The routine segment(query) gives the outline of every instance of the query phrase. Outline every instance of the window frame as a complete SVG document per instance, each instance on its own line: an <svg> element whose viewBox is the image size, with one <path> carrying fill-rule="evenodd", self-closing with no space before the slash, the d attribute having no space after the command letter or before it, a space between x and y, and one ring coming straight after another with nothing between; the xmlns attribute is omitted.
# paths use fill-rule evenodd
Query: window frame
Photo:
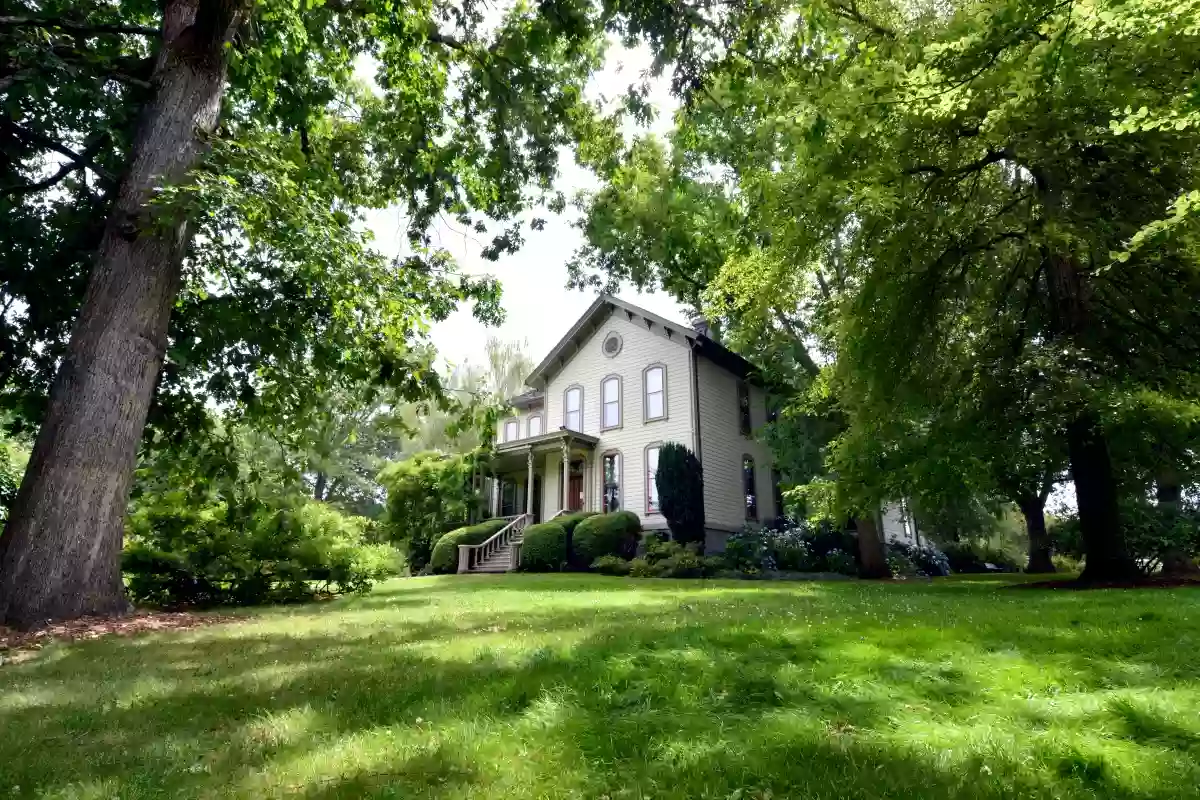
<svg viewBox="0 0 1200 800"><path fill-rule="evenodd" d="M563 394L563 428L577 432L582 434L584 426L584 389L582 385L578 384L571 384L564 389ZM577 412L570 412L569 407L569 396L572 391L579 391L579 407ZM579 417L579 428L572 428L568 423L569 413L578 413Z"/></svg>
<svg viewBox="0 0 1200 800"><path fill-rule="evenodd" d="M662 441L656 441L647 444L643 451L643 471L644 479L643 494L646 516L661 516L661 500L652 508L650 500L650 490L651 484L655 486L655 491L657 495L657 487L652 482L657 473L658 458L661 454ZM653 476L649 466L649 453L652 449L657 451Z"/></svg>
<svg viewBox="0 0 1200 800"><path fill-rule="evenodd" d="M526 427L526 438L532 438L543 435L545 432L544 417L541 412L532 414L527 418ZM532 424L535 419L539 421L539 434L533 434L532 429Z"/></svg>
<svg viewBox="0 0 1200 800"><path fill-rule="evenodd" d="M738 379L736 389L736 404L738 416L738 433L746 438L752 436L751 393L749 383L743 379ZM746 404L741 403L744 395Z"/></svg>
<svg viewBox="0 0 1200 800"><path fill-rule="evenodd" d="M600 382L600 432L623 428L623 378L618 374L612 373L603 377ZM607 402L604 395L606 383L614 379L617 383L617 395L616 399L617 413L617 420L615 424L605 425L605 413Z"/></svg>
<svg viewBox="0 0 1200 800"><path fill-rule="evenodd" d="M746 521L757 521L762 517L758 495L757 478L757 467L754 457L745 452L742 457L740 467L743 503ZM747 463L749 467L749 475L747 475ZM749 480L749 487L747 487L747 476ZM752 503L746 501L752 498Z"/></svg>
<svg viewBox="0 0 1200 800"><path fill-rule="evenodd" d="M643 400L643 422L646 423L666 420L669 418L667 384L667 368L665 364L658 362L646 365L642 372ZM655 369L661 370L662 380L662 387L660 391L662 398L662 414L658 416L650 416L649 411L650 406L649 399L651 393L648 388L648 374Z"/></svg>
<svg viewBox="0 0 1200 800"><path fill-rule="evenodd" d="M602 513L609 513L622 510L624 506L623 498L624 478L624 461L622 452L618 449L605 450L601 455L601 467L600 471L601 483L600 503ZM608 508L608 485L606 478L605 461L611 457L616 457L616 508L612 509Z"/></svg>
<svg viewBox="0 0 1200 800"><path fill-rule="evenodd" d="M503 423L502 432L503 443L518 441L521 439L521 427L519 417L511 417L505 419ZM515 426L515 435L511 438L508 437L508 426L511 424Z"/></svg>

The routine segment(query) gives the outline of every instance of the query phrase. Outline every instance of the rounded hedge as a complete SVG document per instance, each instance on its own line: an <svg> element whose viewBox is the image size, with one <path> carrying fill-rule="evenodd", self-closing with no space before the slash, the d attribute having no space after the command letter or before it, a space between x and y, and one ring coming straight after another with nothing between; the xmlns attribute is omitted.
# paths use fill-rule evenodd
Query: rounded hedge
<svg viewBox="0 0 1200 800"><path fill-rule="evenodd" d="M586 569L596 560L604 556L616 556L626 559L632 559L635 555L642 528L638 516L629 510L593 516L584 520L577 525L572 538L572 563Z"/></svg>
<svg viewBox="0 0 1200 800"><path fill-rule="evenodd" d="M569 535L573 533L578 524L587 519L596 516L598 512L582 511L567 514L555 518L551 521L563 527Z"/></svg>
<svg viewBox="0 0 1200 800"><path fill-rule="evenodd" d="M437 540L433 548L429 564L431 571L435 574L451 574L458 571L458 545L481 544L513 521L512 520L492 519L478 524L457 529L444 534Z"/></svg>
<svg viewBox="0 0 1200 800"><path fill-rule="evenodd" d="M520 567L522 571L540 572L560 571L567 560L567 532L564 527L556 521L532 525L524 530L520 556Z"/></svg>

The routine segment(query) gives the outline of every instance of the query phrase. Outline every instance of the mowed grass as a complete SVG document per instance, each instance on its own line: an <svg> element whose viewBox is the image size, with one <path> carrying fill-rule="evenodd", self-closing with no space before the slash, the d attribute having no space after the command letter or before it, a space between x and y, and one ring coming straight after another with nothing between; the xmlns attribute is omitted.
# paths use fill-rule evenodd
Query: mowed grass
<svg viewBox="0 0 1200 800"><path fill-rule="evenodd" d="M318 798L1171 798L1200 797L1200 590L1074 592L1014 590L998 579L885 585L845 582L799 584L647 581L580 576L507 576L396 580L368 595L326 604L247 612L241 621L190 631L50 646L31 661L0 667L0 798L295 797Z"/></svg>

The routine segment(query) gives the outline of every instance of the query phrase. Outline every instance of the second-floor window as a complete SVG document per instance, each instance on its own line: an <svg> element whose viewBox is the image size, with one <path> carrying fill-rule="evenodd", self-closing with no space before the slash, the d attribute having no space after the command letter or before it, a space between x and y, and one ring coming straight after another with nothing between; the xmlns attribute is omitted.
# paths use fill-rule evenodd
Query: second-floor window
<svg viewBox="0 0 1200 800"><path fill-rule="evenodd" d="M542 417L539 415L532 415L528 421L528 437L535 437L542 434Z"/></svg>
<svg viewBox="0 0 1200 800"><path fill-rule="evenodd" d="M603 513L619 511L621 507L620 483L621 475L620 453L606 453L603 457Z"/></svg>
<svg viewBox="0 0 1200 800"><path fill-rule="evenodd" d="M519 437L519 423L515 420L510 420L505 422L504 431L504 442L516 441Z"/></svg>
<svg viewBox="0 0 1200 800"><path fill-rule="evenodd" d="M751 432L750 393L748 384L744 381L739 380L737 384L737 397L739 420L739 432L744 436L749 436Z"/></svg>
<svg viewBox="0 0 1200 800"><path fill-rule="evenodd" d="M659 495L656 483L656 474L660 448L656 445L647 448L645 452L646 470L646 507L647 513L656 513L660 512L659 501Z"/></svg>
<svg viewBox="0 0 1200 800"><path fill-rule="evenodd" d="M566 390L565 395L564 425L567 429L577 431L582 431L582 389L579 387L573 387Z"/></svg>
<svg viewBox="0 0 1200 800"><path fill-rule="evenodd" d="M758 505L755 478L755 467L754 460L749 456L744 456L742 464L743 482L745 501L745 519L750 520L758 520Z"/></svg>
<svg viewBox="0 0 1200 800"><path fill-rule="evenodd" d="M644 416L646 421L665 418L666 414L665 395L665 368L661 366L651 366L646 369L644 375L644 389L645 393L644 404L645 411Z"/></svg>
<svg viewBox="0 0 1200 800"><path fill-rule="evenodd" d="M621 411L620 407L621 393L620 379L615 376L604 379L601 385L602 415L601 430L619 427L621 423Z"/></svg>

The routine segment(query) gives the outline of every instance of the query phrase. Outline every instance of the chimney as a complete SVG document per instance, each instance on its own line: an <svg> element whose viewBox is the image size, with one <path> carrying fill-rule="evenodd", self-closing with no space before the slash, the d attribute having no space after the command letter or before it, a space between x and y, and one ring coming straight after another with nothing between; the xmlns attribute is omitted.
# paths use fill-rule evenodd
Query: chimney
<svg viewBox="0 0 1200 800"><path fill-rule="evenodd" d="M702 315L698 314L693 316L690 320L691 325L694 331L698 334L712 339L712 332L708 320Z"/></svg>

